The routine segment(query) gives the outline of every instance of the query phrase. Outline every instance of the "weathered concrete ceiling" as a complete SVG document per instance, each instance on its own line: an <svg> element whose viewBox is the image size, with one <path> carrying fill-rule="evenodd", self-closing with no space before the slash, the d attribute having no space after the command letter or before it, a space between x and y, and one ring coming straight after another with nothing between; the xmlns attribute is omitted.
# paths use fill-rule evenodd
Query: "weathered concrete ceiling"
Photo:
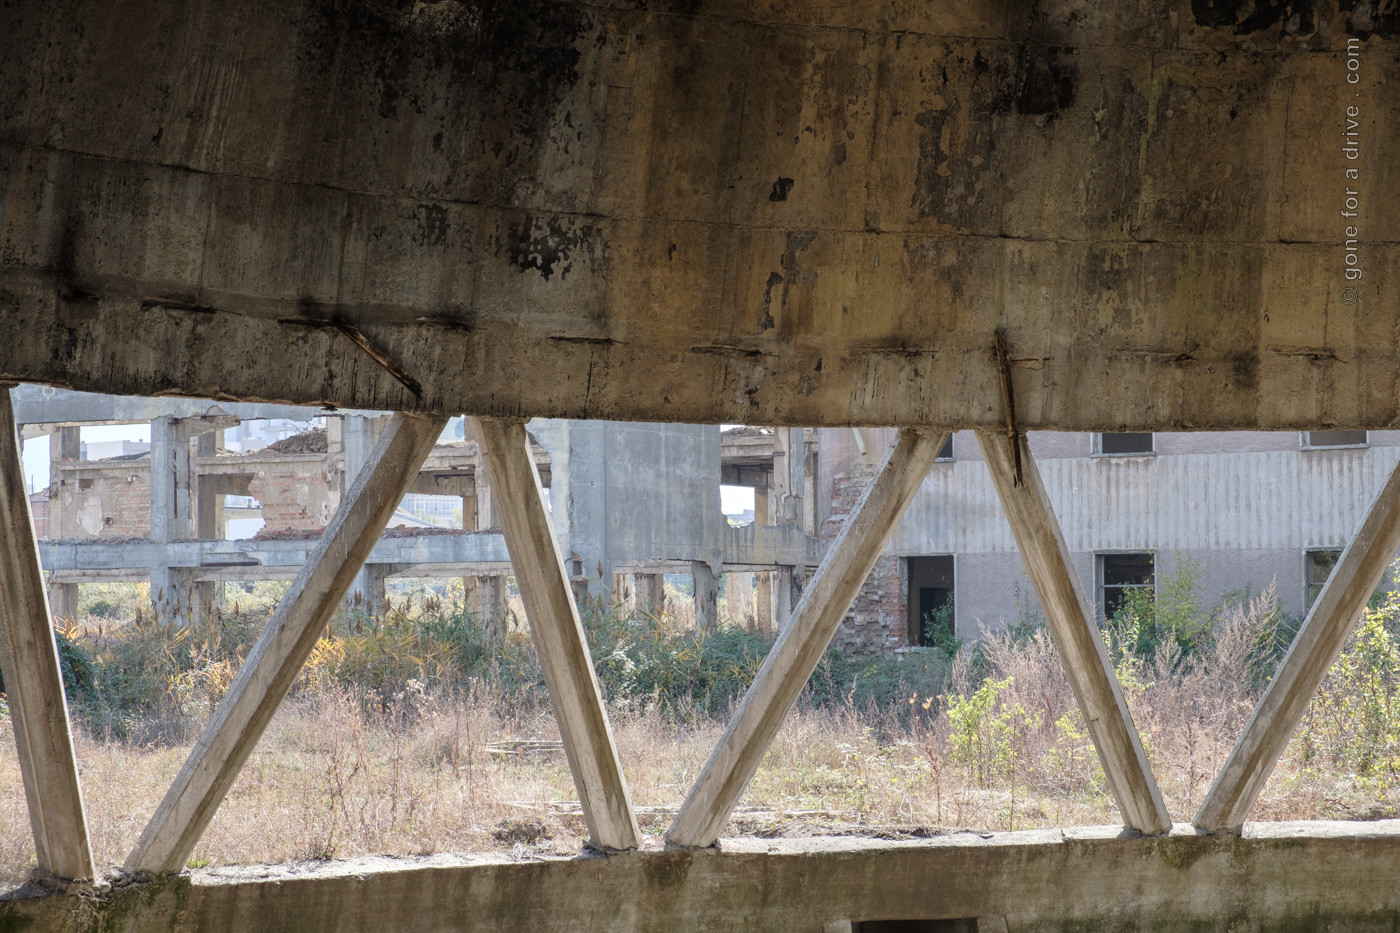
<svg viewBox="0 0 1400 933"><path fill-rule="evenodd" d="M1378 427L1399 425L1400 203L1387 194L1400 148L1398 17L1354 0L1251 3L1226 0L852 2L760 0L516 0L510 3L293 0L279 2L20 0L0 11L1 376L102 391L514 415L763 423L992 425L1004 418L992 334L1005 331L1022 428L1107 429ZM1348 238L1362 278L1346 279ZM1349 187L1358 217L1343 217Z"/></svg>

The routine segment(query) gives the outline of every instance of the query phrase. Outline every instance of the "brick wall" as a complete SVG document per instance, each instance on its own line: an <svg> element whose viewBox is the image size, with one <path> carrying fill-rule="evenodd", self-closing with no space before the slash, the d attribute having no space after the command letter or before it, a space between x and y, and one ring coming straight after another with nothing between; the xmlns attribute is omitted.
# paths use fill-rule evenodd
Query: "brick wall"
<svg viewBox="0 0 1400 933"><path fill-rule="evenodd" d="M63 461L53 464L50 519L48 536L58 539L149 537L150 460L142 458L133 460ZM326 454L316 455L244 458L251 476L248 492L262 504L265 527L268 531L321 532L339 504L339 462L328 464Z"/></svg>
<svg viewBox="0 0 1400 933"><path fill-rule="evenodd" d="M907 585L903 561L898 557L886 555L879 558L838 629L832 644L848 655L884 653L907 644ZM834 475L830 517L822 524L822 538L834 538L844 524L844 519L853 509L862 492L873 478L873 469L858 467L849 472Z"/></svg>
<svg viewBox="0 0 1400 933"><path fill-rule="evenodd" d="M249 471L253 476L249 483L249 492L262 506L265 532L295 531L318 532L324 529L339 504L338 478L340 469L327 463L326 455L257 459L249 458Z"/></svg>
<svg viewBox="0 0 1400 933"><path fill-rule="evenodd" d="M148 537L150 504L150 466L148 458L129 460L103 461L61 461L53 465L51 479L49 536L54 539Z"/></svg>
<svg viewBox="0 0 1400 933"><path fill-rule="evenodd" d="M41 540L48 538L49 512L49 502L46 491L30 496L30 509L36 537Z"/></svg>

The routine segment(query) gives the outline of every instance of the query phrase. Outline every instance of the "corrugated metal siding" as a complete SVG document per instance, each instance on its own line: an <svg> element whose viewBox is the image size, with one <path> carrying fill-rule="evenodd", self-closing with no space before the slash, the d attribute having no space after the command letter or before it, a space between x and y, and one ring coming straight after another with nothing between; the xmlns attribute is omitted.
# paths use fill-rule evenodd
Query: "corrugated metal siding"
<svg viewBox="0 0 1400 933"><path fill-rule="evenodd" d="M1400 458L1400 447L1374 447L1365 449L1321 451L1264 451L1148 457L1047 459L1037 462L1071 551L1303 548L1344 545L1354 533L1368 505ZM903 555L1010 551L1016 547L982 461L936 464L891 539L889 552Z"/></svg>

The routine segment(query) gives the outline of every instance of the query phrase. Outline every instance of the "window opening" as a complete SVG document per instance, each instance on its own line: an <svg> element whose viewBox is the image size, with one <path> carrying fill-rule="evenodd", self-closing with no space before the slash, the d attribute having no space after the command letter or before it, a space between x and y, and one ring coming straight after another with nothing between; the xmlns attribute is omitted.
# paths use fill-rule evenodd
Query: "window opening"
<svg viewBox="0 0 1400 933"><path fill-rule="evenodd" d="M1311 607L1329 577L1341 555L1341 549L1320 549L1305 551L1305 607Z"/></svg>
<svg viewBox="0 0 1400 933"><path fill-rule="evenodd" d="M1101 433L1096 435L1096 454L1108 456L1149 455L1154 453L1153 433L1147 432L1130 432L1128 433Z"/></svg>
<svg viewBox="0 0 1400 933"><path fill-rule="evenodd" d="M1304 449L1350 447L1365 447L1368 443L1367 431L1355 431L1332 430L1304 432Z"/></svg>
<svg viewBox="0 0 1400 933"><path fill-rule="evenodd" d="M948 439L938 453L936 460L941 461L952 461L954 458L954 435L950 433Z"/></svg>
<svg viewBox="0 0 1400 933"><path fill-rule="evenodd" d="M1133 592L1153 591L1155 584L1154 555L1150 553L1099 554L1100 602L1103 616L1110 619L1124 607Z"/></svg>

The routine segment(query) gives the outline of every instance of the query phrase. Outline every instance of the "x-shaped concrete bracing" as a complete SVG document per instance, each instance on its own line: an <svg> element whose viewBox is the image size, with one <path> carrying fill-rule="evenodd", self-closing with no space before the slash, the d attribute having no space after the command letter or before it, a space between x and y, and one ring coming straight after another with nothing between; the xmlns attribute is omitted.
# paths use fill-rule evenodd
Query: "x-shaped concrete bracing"
<svg viewBox="0 0 1400 933"><path fill-rule="evenodd" d="M180 871L447 420L400 413L393 418L303 570L279 606L126 863L131 870ZM713 845L765 753L946 439L947 433L904 428L833 543L787 627L777 640L666 835L677 846ZM604 850L634 848L640 835L569 583L521 422L475 419L483 457L498 492L502 524L592 841ZM4 664L40 870L61 879L92 878L93 869L56 652L22 479L17 438L11 427L0 441L0 524L13 552L0 568L0 664ZM1070 565L1065 542L1026 440L978 433L983 453L1126 826L1144 834L1165 833L1172 825L1093 619L1091 607ZM1400 543L1400 472L1399 467L1376 497L1354 541L1342 556L1196 818L1199 829L1237 832L1319 684ZM0 403L0 419L14 425L7 396Z"/></svg>

